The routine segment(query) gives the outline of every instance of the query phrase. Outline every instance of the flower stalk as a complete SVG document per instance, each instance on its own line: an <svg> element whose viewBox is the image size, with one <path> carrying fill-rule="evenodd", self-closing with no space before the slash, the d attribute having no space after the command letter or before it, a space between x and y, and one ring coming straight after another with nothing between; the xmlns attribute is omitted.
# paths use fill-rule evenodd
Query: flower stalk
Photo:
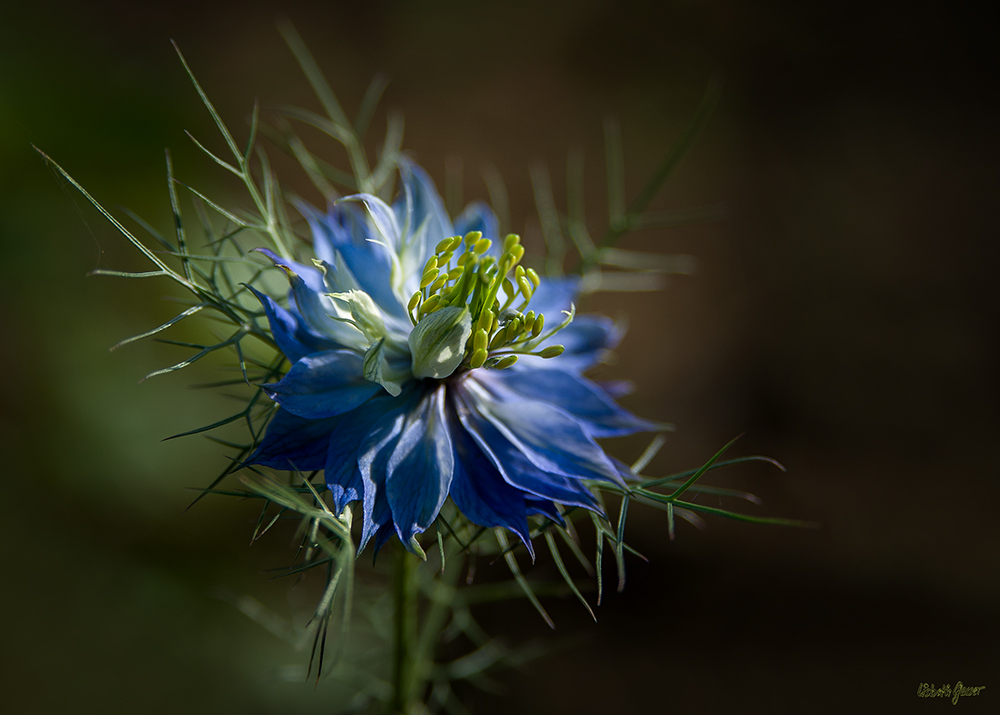
<svg viewBox="0 0 1000 715"><path fill-rule="evenodd" d="M419 666L417 659L417 629L419 578L418 565L419 557L402 548L398 548L395 555L393 592L394 604L393 679L393 694L390 713L409 714L416 697L416 683Z"/></svg>

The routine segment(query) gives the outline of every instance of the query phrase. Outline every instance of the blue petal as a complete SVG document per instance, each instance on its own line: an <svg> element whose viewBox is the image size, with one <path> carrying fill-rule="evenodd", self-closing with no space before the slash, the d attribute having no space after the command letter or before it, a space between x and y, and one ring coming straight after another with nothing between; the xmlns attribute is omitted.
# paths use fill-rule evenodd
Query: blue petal
<svg viewBox="0 0 1000 715"><path fill-rule="evenodd" d="M393 208L374 195L364 193L360 193L344 197L338 200L338 205L342 202L355 202L360 203L366 208L378 234L370 238L384 242L394 251L398 251L402 244L403 238L402 222L398 220Z"/></svg>
<svg viewBox="0 0 1000 715"><path fill-rule="evenodd" d="M421 255L425 257L441 239L455 235L455 231L448 217L443 204L429 175L419 166L404 158L399 163L402 191L393 208L399 224L404 227L404 234L410 236L426 224L426 230L423 237L425 244Z"/></svg>
<svg viewBox="0 0 1000 715"><path fill-rule="evenodd" d="M504 527L517 534L534 558L533 546L530 540L524 492L508 484L497 469L460 424L453 424L452 432L457 458L450 494L457 508L473 523L486 527ZM458 421L453 415L452 420Z"/></svg>
<svg viewBox="0 0 1000 715"><path fill-rule="evenodd" d="M325 287L322 272L314 266L308 266L291 260L283 259L268 248L257 248L251 250L261 253L271 260L276 267L280 267L292 272L299 276L306 284L310 289L316 292L325 292Z"/></svg>
<svg viewBox="0 0 1000 715"><path fill-rule="evenodd" d="M322 293L313 290L296 274L290 273L288 277L291 283L293 297L296 308L313 331L326 336L343 346L356 346L367 343L362 334L358 330L348 323L335 319L330 315L335 309L330 299L324 299Z"/></svg>
<svg viewBox="0 0 1000 715"><path fill-rule="evenodd" d="M333 497L336 513L340 514L348 503L362 499L364 491L364 483L358 463L359 448L376 422L399 404L393 398L376 396L357 408L339 417L339 422L329 435L328 446L325 456L325 479Z"/></svg>
<svg viewBox="0 0 1000 715"><path fill-rule="evenodd" d="M617 458L611 457L611 460L622 479L631 481L638 480L640 477L632 470L630 466L626 464Z"/></svg>
<svg viewBox="0 0 1000 715"><path fill-rule="evenodd" d="M270 257L276 266L284 270L291 284L291 299L297 312L311 331L345 346L354 346L364 339L361 333L347 323L333 319L329 314L334 309L331 305L324 303L323 295L328 292L321 272L315 267L309 268L291 261L285 261L267 249L254 249Z"/></svg>
<svg viewBox="0 0 1000 715"><path fill-rule="evenodd" d="M579 422L563 410L547 403L522 399L506 399L502 394L486 392L480 383L470 379L465 383L466 391L476 402L476 407L491 424L522 452L541 470L566 476L622 483L616 469L602 449L586 432Z"/></svg>
<svg viewBox="0 0 1000 715"><path fill-rule="evenodd" d="M342 292L355 286L347 285L353 281L358 288L368 293L381 308L389 313L405 317L405 309L392 290L392 262L389 252L383 247L372 241L373 235L367 222L353 204L337 204L331 208L328 215L323 216L310 207L303 205L300 210L310 223L318 256L331 266L334 271L333 279L341 285L335 289Z"/></svg>
<svg viewBox="0 0 1000 715"><path fill-rule="evenodd" d="M610 381L594 381L594 384L608 395L612 399L616 400L629 395L635 391L635 385L632 381L626 380L612 380Z"/></svg>
<svg viewBox="0 0 1000 715"><path fill-rule="evenodd" d="M300 200L293 200L293 204L299 212L306 220L310 227L313 239L313 250L317 258L331 265L335 264L335 247L337 242L332 234L346 232L342 227L331 220L333 212L340 210L335 204L331 205L330 216L326 216L309 204Z"/></svg>
<svg viewBox="0 0 1000 715"><path fill-rule="evenodd" d="M410 398L402 398L399 407L388 412L377 420L358 449L358 466L362 477L363 491L363 522L361 540L359 551L363 550L366 543L387 523L391 520L391 513L385 489L386 465L404 429L408 410L412 407Z"/></svg>
<svg viewBox="0 0 1000 715"><path fill-rule="evenodd" d="M582 376L556 369L551 370L491 371L478 380L492 389L497 386L527 398L556 406L568 413L581 424L589 435L596 438L622 436L641 431L657 431L664 426L639 418L618 406L608 395Z"/></svg>
<svg viewBox="0 0 1000 715"><path fill-rule="evenodd" d="M459 419L466 430L497 469L508 484L542 498L564 504L584 507L599 512L600 508L594 497L583 481L558 474L546 472L538 467L488 420L476 411L463 396L455 401Z"/></svg>
<svg viewBox="0 0 1000 715"><path fill-rule="evenodd" d="M302 419L280 408L269 424L264 438L254 453L247 459L246 464L258 464L276 469L308 471L323 469L326 462L326 456L331 434L341 420L341 416L318 420Z"/></svg>
<svg viewBox="0 0 1000 715"><path fill-rule="evenodd" d="M525 500L527 513L530 515L539 515L544 516L555 522L561 526L565 527L565 521L562 515L558 510L554 502L550 500L541 499L534 497L527 497Z"/></svg>
<svg viewBox="0 0 1000 715"><path fill-rule="evenodd" d="M394 531L390 511L386 509L386 517L384 521L380 522L378 530L376 533L373 548L373 561L382 547L387 543L396 532Z"/></svg>
<svg viewBox="0 0 1000 715"><path fill-rule="evenodd" d="M565 317L561 315L561 311L568 311L572 303L576 301L579 290L580 278L576 275L557 278L543 278L532 296L529 307L537 313L542 313L546 315L546 325L550 328L560 324Z"/></svg>
<svg viewBox="0 0 1000 715"><path fill-rule="evenodd" d="M434 521L448 495L454 472L454 452L444 412L445 388L439 387L424 398L419 405L407 418L407 423L394 448L386 469L386 491L396 529L402 543L408 546L412 537L426 530Z"/></svg>
<svg viewBox="0 0 1000 715"><path fill-rule="evenodd" d="M261 303L269 323L272 335L280 351L293 363L308 354L337 347L333 342L313 331L293 313L279 306L268 296L248 285L248 287Z"/></svg>
<svg viewBox="0 0 1000 715"><path fill-rule="evenodd" d="M277 383L262 386L269 396L289 412L308 419L320 419L337 415L352 410L382 390L381 386L367 381L362 374L362 358L355 353L345 350L334 350L306 356L296 362L285 376Z"/></svg>
<svg viewBox="0 0 1000 715"><path fill-rule="evenodd" d="M572 323L541 344L544 346L562 344L565 349L561 356L547 360L534 356L523 356L515 367L523 370L534 369L557 369L568 371L584 372L600 362L606 351L616 347L622 336L622 332L612 319L597 314L577 315Z"/></svg>
<svg viewBox="0 0 1000 715"><path fill-rule="evenodd" d="M493 240L491 251L497 246L501 245L498 222L496 215L486 203L481 201L476 201L469 204L454 221L454 234L462 236L471 231L480 231L484 236Z"/></svg>

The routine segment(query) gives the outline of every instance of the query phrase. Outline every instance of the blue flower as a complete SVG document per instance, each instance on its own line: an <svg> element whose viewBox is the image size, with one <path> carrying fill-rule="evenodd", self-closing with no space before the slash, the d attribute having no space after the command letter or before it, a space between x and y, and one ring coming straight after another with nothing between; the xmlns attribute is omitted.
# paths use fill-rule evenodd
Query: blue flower
<svg viewBox="0 0 1000 715"><path fill-rule="evenodd" d="M503 527L517 534L530 551L528 516L541 515L561 523L560 506L601 510L589 485L593 481L621 483L630 471L605 453L595 439L660 428L618 407L610 393L581 375L621 338L615 323L601 316L574 316L573 302L580 284L575 277L546 280L519 265L524 252L515 234L498 241L496 218L485 204L473 203L452 223L427 174L415 164L401 164L402 193L391 207L373 195L360 194L342 199L325 215L308 206L299 207L311 226L316 258L308 265L282 259L260 248L287 275L291 285L287 309L257 290L277 345L292 365L281 381L263 387L279 407L259 447L246 462L280 469L323 470L337 514L351 502L362 501L363 524L360 550L374 537L376 551L395 533L410 550L419 550L415 537L433 524L448 497L467 519L483 527Z"/></svg>

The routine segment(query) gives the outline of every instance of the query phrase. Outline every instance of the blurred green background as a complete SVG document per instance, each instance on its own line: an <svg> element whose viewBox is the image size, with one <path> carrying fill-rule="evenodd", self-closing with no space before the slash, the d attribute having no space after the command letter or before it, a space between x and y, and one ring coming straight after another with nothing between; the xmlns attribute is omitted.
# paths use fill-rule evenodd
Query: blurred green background
<svg viewBox="0 0 1000 715"><path fill-rule="evenodd" d="M408 148L443 188L446 160L462 157L466 199L486 196L480 168L492 163L507 180L514 226L538 242L527 167L547 162L561 204L568 151L583 150L591 233L605 225L602 120L610 114L622 121L629 193L634 194L683 129L713 73L726 80L715 118L654 205L658 210L725 203L726 221L631 235L624 246L697 255L699 275L675 279L663 293L598 295L583 308L631 318L619 362L594 376L635 380L639 390L624 402L640 414L678 424L651 474L696 466L741 431L738 454L769 454L788 466L787 475L762 466L717 473L714 483L751 489L765 500L755 513L817 520L818 532L712 522L703 534L684 525L670 544L661 514L632 510L631 541L651 562L630 561L627 590L606 599L595 626L572 600L549 602L559 630L552 636L526 603L482 612L489 629L514 641L541 636L557 649L553 655L502 677L503 695L467 691L473 712L906 712L951 706L915 697L919 682L988 686L961 708L995 712L1000 658L997 502L997 190L998 186L997 65L990 26L969 4L586 0L559 3L291 3L284 6L351 112L376 71L391 77L383 108L405 112ZM0 709L12 713L326 713L344 700L328 683L315 688L281 678L306 657L239 613L223 594L249 594L286 616L309 606L310 583L293 589L261 572L291 559L288 531L249 546L255 507L219 497L182 514L193 493L225 465L220 449L202 438L163 443L161 438L230 414L226 398L186 386L220 378L212 364L137 385L138 378L183 356L179 348L145 342L108 354L106 348L175 314L170 285L85 277L94 268L142 269L142 261L31 151L32 142L53 157L109 207L126 206L169 231L162 149L171 147L178 176L221 197L238 197L230 181L200 157L182 130L214 143L213 130L167 41L175 38L223 115L240 130L253 103L315 105L275 26L275 8L269 3L23 3L5 9L0 32L0 336L0 446L2 450ZM280 166L291 187L316 199L289 163ZM625 440L611 450L629 460L643 445Z"/></svg>

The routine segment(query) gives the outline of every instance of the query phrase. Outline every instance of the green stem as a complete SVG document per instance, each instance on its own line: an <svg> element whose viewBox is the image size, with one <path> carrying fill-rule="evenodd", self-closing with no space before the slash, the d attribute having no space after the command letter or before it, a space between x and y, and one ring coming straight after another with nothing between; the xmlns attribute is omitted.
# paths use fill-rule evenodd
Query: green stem
<svg viewBox="0 0 1000 715"><path fill-rule="evenodd" d="M429 601L424 619L417 652L417 673L416 677L421 693L431 674L431 668L434 661L435 651L455 599L455 587L464 564L464 557L453 540L448 541L444 573L434 580L428 595Z"/></svg>
<svg viewBox="0 0 1000 715"><path fill-rule="evenodd" d="M577 269L581 273L585 273L600 261L601 250L614 246L621 237L630 229L690 148L716 107L721 94L721 80L713 76L692 120L680 138L673 146L654 174L631 203L622 221L614 225L610 225L598 245L597 249L589 255L583 257Z"/></svg>
<svg viewBox="0 0 1000 715"><path fill-rule="evenodd" d="M418 584L417 557L402 548L398 548L396 556L393 590L395 603L394 660L392 713L409 714L415 695L415 675L419 665L417 661L417 608Z"/></svg>

